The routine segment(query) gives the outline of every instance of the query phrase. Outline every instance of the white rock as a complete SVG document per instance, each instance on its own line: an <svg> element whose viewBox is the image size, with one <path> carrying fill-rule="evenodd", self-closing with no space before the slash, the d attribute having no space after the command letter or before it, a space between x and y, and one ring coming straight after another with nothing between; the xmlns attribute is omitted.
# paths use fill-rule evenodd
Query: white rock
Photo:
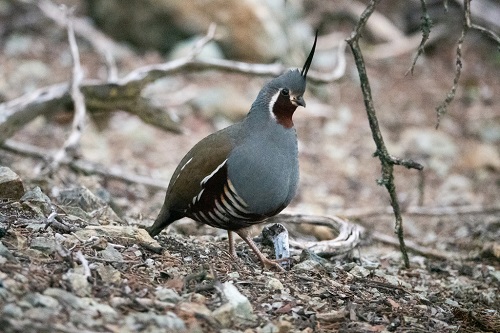
<svg viewBox="0 0 500 333"><path fill-rule="evenodd" d="M253 313L253 308L249 300L239 292L237 288L230 282L225 282L222 286L222 292L227 302L213 312L214 318L220 323L222 327L227 328L233 325L246 323L247 324L255 319L255 315Z"/></svg>
<svg viewBox="0 0 500 333"><path fill-rule="evenodd" d="M266 289L269 289L273 291L277 290L281 290L285 288L284 287L282 283L278 279L274 278L270 278L265 285Z"/></svg>

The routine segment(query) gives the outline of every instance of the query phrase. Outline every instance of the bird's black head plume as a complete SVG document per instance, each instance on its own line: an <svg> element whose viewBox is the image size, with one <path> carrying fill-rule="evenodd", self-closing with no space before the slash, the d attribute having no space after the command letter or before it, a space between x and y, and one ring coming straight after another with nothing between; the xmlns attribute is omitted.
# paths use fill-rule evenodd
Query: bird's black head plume
<svg viewBox="0 0 500 333"><path fill-rule="evenodd" d="M318 35L318 30L316 30L315 39L312 48L306 61L301 72L301 75L306 79L309 68L312 62L316 46L317 39Z"/></svg>

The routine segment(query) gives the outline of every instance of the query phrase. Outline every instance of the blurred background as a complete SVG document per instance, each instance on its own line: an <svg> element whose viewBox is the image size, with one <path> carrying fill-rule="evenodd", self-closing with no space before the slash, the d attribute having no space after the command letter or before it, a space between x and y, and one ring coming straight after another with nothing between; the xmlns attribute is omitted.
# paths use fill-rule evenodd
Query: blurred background
<svg viewBox="0 0 500 333"><path fill-rule="evenodd" d="M380 176L380 162L372 156L375 149L365 112L357 71L348 48L339 54L338 49L350 34L367 2L302 0L192 1L73 0L59 2L75 8L74 16L95 30L76 33L85 79L107 81L110 62L116 64L118 78L143 65L161 63L187 55L213 22L217 24L216 40L206 45L198 57L202 59L216 58L256 63L282 63L290 67L301 67L312 44L315 29L319 29L319 41L311 70L323 73L333 71L343 56L347 64L344 75L334 82L309 85L306 94L307 108L297 110L294 120L299 138L301 180L298 195L287 211L308 214L345 214L370 229L391 234L394 222L391 214L379 213L366 216L358 212L365 210L383 211L389 204L388 193L375 182ZM463 69L455 98L437 129L436 107L442 103L452 85L455 74L456 43L462 30L463 9L459 1L447 1L448 9L444 10L443 1L428 1L429 12L434 24L425 53L419 58L413 74L406 75L420 41L420 1L382 1L363 32L362 46L380 125L391 155L415 160L425 165L423 193L418 189L421 178L416 170L395 169L396 184L402 207L498 207L500 200L500 47L477 31L470 31L463 46ZM184 134L169 133L144 123L137 117L122 111L100 114L90 112L81 143L81 158L107 167L154 178L166 185L182 156L201 138L244 117L259 90L269 78L216 71L180 72L158 80L144 89L143 94L177 121ZM0 99L7 101L45 86L70 81L72 61L65 28L55 23L61 14L55 2L0 0ZM498 212L493 214L430 216L405 214L406 234L421 243L451 250L458 247L466 250L500 237L500 222ZM49 189L77 184L108 191L121 218L128 223L151 224L162 204L165 192L139 184L128 184L98 176L85 176L63 169L44 185ZM18 132L12 139L47 149L61 148L71 128L72 111L69 107L49 117L38 118ZM474 0L472 4L473 21L499 34L500 30L500 4L494 0ZM0 160L21 175L26 186L41 184L34 171L39 161L0 150ZM103 32L111 42L102 45L95 31ZM203 227L186 231L203 233L220 231Z"/></svg>

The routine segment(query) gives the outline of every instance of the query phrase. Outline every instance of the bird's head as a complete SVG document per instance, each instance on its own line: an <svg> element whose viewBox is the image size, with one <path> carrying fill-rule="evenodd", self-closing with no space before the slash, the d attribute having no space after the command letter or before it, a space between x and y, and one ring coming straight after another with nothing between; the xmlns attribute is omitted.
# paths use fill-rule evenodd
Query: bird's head
<svg viewBox="0 0 500 333"><path fill-rule="evenodd" d="M306 107L306 103L303 97L306 86L306 77L314 55L317 39L317 31L314 42L307 59L302 69L291 69L283 74L267 83L261 91L254 105L258 105L260 108L264 107L278 123L287 128L293 127L292 115L298 106Z"/></svg>

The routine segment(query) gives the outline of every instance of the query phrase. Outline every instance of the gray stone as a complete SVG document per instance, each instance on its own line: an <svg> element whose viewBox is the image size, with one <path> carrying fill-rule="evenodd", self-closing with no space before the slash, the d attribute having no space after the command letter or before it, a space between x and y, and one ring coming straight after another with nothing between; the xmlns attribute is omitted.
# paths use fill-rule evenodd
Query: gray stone
<svg viewBox="0 0 500 333"><path fill-rule="evenodd" d="M279 290L283 290L284 288L283 284L278 279L274 278L270 278L266 283L265 287L268 289L270 289L272 291Z"/></svg>
<svg viewBox="0 0 500 333"><path fill-rule="evenodd" d="M168 288L158 287L155 293L156 298L161 301L169 302L173 303L177 303L182 299L176 291L172 289Z"/></svg>
<svg viewBox="0 0 500 333"><path fill-rule="evenodd" d="M109 305L97 302L95 299L89 298L82 298L80 303L81 303L83 309L89 311L92 317L101 316L108 320L113 320L118 317L118 313Z"/></svg>
<svg viewBox="0 0 500 333"><path fill-rule="evenodd" d="M5 245L0 241L0 256L11 262L17 263L18 261L15 257Z"/></svg>
<svg viewBox="0 0 500 333"><path fill-rule="evenodd" d="M50 254L56 251L56 244L54 239L53 238L45 237L36 237L32 239L31 243L30 248L40 251L45 254Z"/></svg>
<svg viewBox="0 0 500 333"><path fill-rule="evenodd" d="M297 265L293 266L291 270L294 271L307 271L305 272L315 271L321 268L321 264L316 261L312 260L309 259L299 263Z"/></svg>
<svg viewBox="0 0 500 333"><path fill-rule="evenodd" d="M0 199L8 199L19 200L23 196L24 192L24 187L22 182L19 176L8 167L0 166Z"/></svg>
<svg viewBox="0 0 500 333"><path fill-rule="evenodd" d="M72 290L74 294L80 297L87 296L91 296L91 286L88 281L86 276L83 274L78 272L78 269L72 269L62 276L69 281Z"/></svg>
<svg viewBox="0 0 500 333"><path fill-rule="evenodd" d="M31 52L33 44L33 37L27 34L12 33L6 41L4 47L4 51L7 56L14 57Z"/></svg>
<svg viewBox="0 0 500 333"><path fill-rule="evenodd" d="M49 197L43 193L41 189L38 186L33 189L28 191L24 194L20 200L23 204L29 206L33 211L37 213L38 217L45 219L49 215L51 211L51 201Z"/></svg>
<svg viewBox="0 0 500 333"><path fill-rule="evenodd" d="M37 307L35 308L31 308L25 311L23 316L25 320L26 319L38 322L45 322L50 321L51 318L56 316L58 311L52 308L43 308Z"/></svg>
<svg viewBox="0 0 500 333"><path fill-rule="evenodd" d="M491 272L490 271L490 275L498 282L496 283L500 283L500 270L495 270Z"/></svg>
<svg viewBox="0 0 500 333"><path fill-rule="evenodd" d="M137 327L138 325L143 326L149 327L151 325L165 329L169 329L173 330L182 331L186 330L186 327L183 320L182 320L175 314L169 311L162 315L156 314L152 312L140 313L132 313L125 318L125 323L127 328ZM145 329L146 332L151 330Z"/></svg>
<svg viewBox="0 0 500 333"><path fill-rule="evenodd" d="M59 192L57 199L60 204L67 213L81 218L85 220L89 220L94 219L95 216L98 216L100 220L104 219L108 219L112 221L119 221L121 220L103 199L93 194L90 190L83 186L79 186L79 187L64 189Z"/></svg>
<svg viewBox="0 0 500 333"><path fill-rule="evenodd" d="M17 305L13 303L9 303L5 304L1 312L2 316L5 316L15 318L21 318L23 314L23 312L21 308Z"/></svg>
<svg viewBox="0 0 500 333"><path fill-rule="evenodd" d="M62 304L66 307L69 307L73 309L82 309L84 306L84 304L80 298L76 296L72 293L62 289L56 288L49 288L44 291L44 295L50 296L56 299Z"/></svg>
<svg viewBox="0 0 500 333"><path fill-rule="evenodd" d="M104 250L98 252L98 254L101 258L114 262L123 262L123 257L121 253L111 245L108 244L107 248Z"/></svg>
<svg viewBox="0 0 500 333"><path fill-rule="evenodd" d="M271 323L266 324L265 326L261 328L260 333L279 333L280 331L278 327L274 324L270 322Z"/></svg>
<svg viewBox="0 0 500 333"><path fill-rule="evenodd" d="M120 271L119 271L110 265L99 263L96 266L96 270L103 281L104 282L110 284L118 284L121 280L121 275Z"/></svg>
<svg viewBox="0 0 500 333"><path fill-rule="evenodd" d="M231 326L250 322L254 321L256 317L253 313L253 308L248 298L241 294L233 284L229 282L225 282L222 286L221 291L227 301L220 307L213 311L213 317L220 323L223 328L227 328Z"/></svg>
<svg viewBox="0 0 500 333"><path fill-rule="evenodd" d="M348 272L350 273L356 277L361 278L368 277L366 276L370 275L370 271L367 269L361 266L356 265Z"/></svg>
<svg viewBox="0 0 500 333"><path fill-rule="evenodd" d="M33 307L43 307L55 309L59 307L60 305L58 301L54 298L50 296L44 295L37 293L30 293L25 296L23 299Z"/></svg>

